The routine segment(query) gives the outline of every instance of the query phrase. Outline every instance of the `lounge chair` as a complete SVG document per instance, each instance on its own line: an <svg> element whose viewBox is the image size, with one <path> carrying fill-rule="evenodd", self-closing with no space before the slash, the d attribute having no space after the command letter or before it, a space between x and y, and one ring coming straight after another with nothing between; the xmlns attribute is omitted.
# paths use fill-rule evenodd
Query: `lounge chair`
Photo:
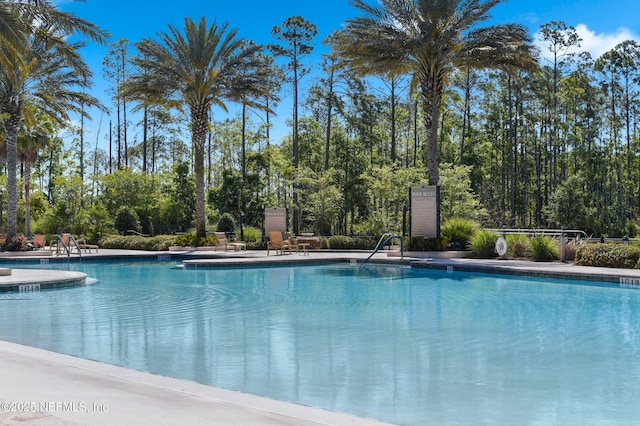
<svg viewBox="0 0 640 426"><path fill-rule="evenodd" d="M41 234L37 234L33 236L32 243L34 250L44 249L46 245L45 236L46 235Z"/></svg>
<svg viewBox="0 0 640 426"><path fill-rule="evenodd" d="M226 232L214 232L217 240L217 244L213 247L216 252L218 247L223 247L226 252L228 248L232 248L235 252L243 249L246 250L246 244L243 242L229 242L226 236Z"/></svg>
<svg viewBox="0 0 640 426"><path fill-rule="evenodd" d="M279 249L282 255L284 251L288 250L290 254L292 245L289 239L285 239L282 232L278 231L269 231L269 240L267 246L267 256L271 248L275 249L277 255Z"/></svg>
<svg viewBox="0 0 640 426"><path fill-rule="evenodd" d="M86 243L86 239L78 239L77 244L78 248L84 250L85 253L91 253L91 250L95 250L96 253L98 253L99 246L98 245L90 244Z"/></svg>

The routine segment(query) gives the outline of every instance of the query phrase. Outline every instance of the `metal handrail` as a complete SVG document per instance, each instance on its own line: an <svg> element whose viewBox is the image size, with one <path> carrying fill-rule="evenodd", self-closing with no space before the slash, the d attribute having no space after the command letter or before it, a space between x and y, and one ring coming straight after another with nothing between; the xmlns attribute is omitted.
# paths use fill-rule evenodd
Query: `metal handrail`
<svg viewBox="0 0 640 426"><path fill-rule="evenodd" d="M401 259L403 259L404 247L404 241L402 236L396 235L389 233L384 233L381 237L373 252L369 256L368 258L361 263L361 266L368 262L378 251L382 247L387 243L397 237L400 241Z"/></svg>
<svg viewBox="0 0 640 426"><path fill-rule="evenodd" d="M516 234L539 235L546 235L557 236L571 234L579 235L584 238L588 239L590 238L585 231L580 230L568 229L526 229L494 228L493 229L489 228L487 231L493 232L499 234Z"/></svg>
<svg viewBox="0 0 640 426"><path fill-rule="evenodd" d="M81 259L81 250L77 242L74 238L73 236L69 236L69 246L67 246L60 235L58 235L56 241L56 245L58 248L60 243L66 252L68 257L69 258L70 258L71 252L71 244L72 242L75 246L77 250L80 257Z"/></svg>

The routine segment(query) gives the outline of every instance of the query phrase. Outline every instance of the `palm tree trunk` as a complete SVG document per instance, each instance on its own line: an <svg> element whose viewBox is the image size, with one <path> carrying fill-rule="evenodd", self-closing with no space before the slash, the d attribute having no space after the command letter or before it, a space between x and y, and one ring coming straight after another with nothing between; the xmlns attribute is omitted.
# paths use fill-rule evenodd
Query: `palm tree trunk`
<svg viewBox="0 0 640 426"><path fill-rule="evenodd" d="M21 114L19 106L15 106L9 113L9 117L5 120L6 140L7 191L7 224L6 237L10 238L16 235L17 231L17 178L16 174L17 160L17 141L19 125Z"/></svg>
<svg viewBox="0 0 640 426"><path fill-rule="evenodd" d="M196 231L197 237L202 238L206 236L205 196L204 183L204 150L208 128L208 106L199 105L191 108L191 120L193 125L192 136L192 142L194 153L194 169L196 185Z"/></svg>
<svg viewBox="0 0 640 426"><path fill-rule="evenodd" d="M423 101L422 105L427 139L427 172L429 185L439 185L439 158L438 135L438 130L440 115L440 107L443 87L443 83L432 77L421 82L421 94Z"/></svg>
<svg viewBox="0 0 640 426"><path fill-rule="evenodd" d="M24 161L25 198L25 235L31 235L30 224L30 193L31 175L32 177L31 168L31 161Z"/></svg>
<svg viewBox="0 0 640 426"><path fill-rule="evenodd" d="M241 164L243 184L244 186L246 183L247 176L246 167L246 129L247 117L246 115L247 107L244 102L242 105L242 114L241 137ZM244 206L241 207L244 208Z"/></svg>

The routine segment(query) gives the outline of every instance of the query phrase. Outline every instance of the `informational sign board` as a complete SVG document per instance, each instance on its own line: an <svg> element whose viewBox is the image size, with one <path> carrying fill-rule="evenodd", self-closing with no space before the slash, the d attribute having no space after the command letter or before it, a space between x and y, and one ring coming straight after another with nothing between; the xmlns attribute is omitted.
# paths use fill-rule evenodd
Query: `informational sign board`
<svg viewBox="0 0 640 426"><path fill-rule="evenodd" d="M272 207L270 208L265 208L265 219L264 223L265 229L265 235L268 236L270 231L276 231L287 232L287 209L278 207Z"/></svg>
<svg viewBox="0 0 640 426"><path fill-rule="evenodd" d="M410 188L410 204L411 208L410 237L418 237L437 238L440 233L439 187L424 184Z"/></svg>

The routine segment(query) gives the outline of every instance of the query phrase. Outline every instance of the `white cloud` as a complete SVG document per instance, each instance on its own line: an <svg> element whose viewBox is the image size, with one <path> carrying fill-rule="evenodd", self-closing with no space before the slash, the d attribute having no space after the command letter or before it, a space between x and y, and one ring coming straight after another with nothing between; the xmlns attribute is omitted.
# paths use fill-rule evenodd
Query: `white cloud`
<svg viewBox="0 0 640 426"><path fill-rule="evenodd" d="M580 24L576 26L576 31L582 40L581 43L581 50L590 52L593 58L597 58L606 52L614 48L618 44L624 41L631 40L638 40L638 36L634 34L629 30L625 28L619 28L615 33L609 34L597 34L591 30L584 24Z"/></svg>
<svg viewBox="0 0 640 426"><path fill-rule="evenodd" d="M586 24L579 24L575 26L576 32L581 39L579 48L574 47L565 53L576 53L585 51L589 52L594 60L606 52L610 50L623 41L632 40L640 41L640 37L626 28L620 28L612 33L598 33L588 28ZM535 43L540 50L543 59L551 60L552 56L547 44L542 39L540 32L534 34Z"/></svg>

